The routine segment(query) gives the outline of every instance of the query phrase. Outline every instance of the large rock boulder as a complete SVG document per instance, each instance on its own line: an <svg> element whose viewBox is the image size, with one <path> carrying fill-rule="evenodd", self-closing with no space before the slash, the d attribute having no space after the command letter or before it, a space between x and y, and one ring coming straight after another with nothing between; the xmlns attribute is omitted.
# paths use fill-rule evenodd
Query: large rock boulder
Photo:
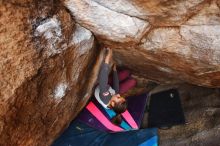
<svg viewBox="0 0 220 146"><path fill-rule="evenodd" d="M219 15L220 11L219 6L219 1L211 1L201 0L191 1L193 0L179 1L159 1L125 0L114 1L94 0L65 0L65 4L75 18L76 22L90 30L95 34L99 41L103 42L114 48L116 61L121 65L127 67L137 74L161 83L176 82L186 82L204 86L215 87L220 87L220 58L220 19Z"/></svg>
<svg viewBox="0 0 220 146"><path fill-rule="evenodd" d="M130 69L134 74L160 83L179 82L186 82L198 85L212 87L220 87L220 0L171 0L167 1L161 0L113 0L109 1L99 0L65 0L61 1L57 0L49 1L43 0L39 1L35 0L0 0L0 7L0 119L0 145L20 145L24 146L29 145L50 145L54 139L58 136L85 105L89 99L96 81L102 59L104 54L103 50L99 49L99 44L105 44L113 48L114 52L114 57L119 65Z"/></svg>
<svg viewBox="0 0 220 146"><path fill-rule="evenodd" d="M37 146L50 145L57 135L63 130L85 105L91 94L91 90L94 85L102 58L99 54L100 51L96 49L95 39L91 32L82 26L75 24L70 15L63 7L60 7L50 1L33 3L24 1L22 2L1 2L0 7L0 59L0 145L5 146L14 145L26 146L24 145Z"/></svg>
<svg viewBox="0 0 220 146"><path fill-rule="evenodd" d="M77 22L89 29L97 36L104 39L106 38L111 41L126 43L129 43L138 42L142 37L149 27L149 23L145 21L125 15L125 14L118 13L97 3L97 2L90 0L72 0L64 2L66 5L72 13Z"/></svg>

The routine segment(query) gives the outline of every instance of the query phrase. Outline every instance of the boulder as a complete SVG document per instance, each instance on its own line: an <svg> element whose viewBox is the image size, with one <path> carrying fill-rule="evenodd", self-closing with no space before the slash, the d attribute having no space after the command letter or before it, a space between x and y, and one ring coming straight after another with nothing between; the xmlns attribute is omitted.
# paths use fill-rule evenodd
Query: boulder
<svg viewBox="0 0 220 146"><path fill-rule="evenodd" d="M0 6L0 43L0 59L0 141L0 145L4 146L13 145L31 146L46 145L50 145L52 142L60 133L80 111L85 105L92 93L91 90L95 83L97 75L102 58L99 54L100 50L96 50L96 43L93 34L85 28L77 24L75 24L70 15L63 7L57 9L55 13L52 13L50 8L53 3L49 2L38 2L37 4L25 2L3 2ZM45 13L40 13L38 7Z"/></svg>
<svg viewBox="0 0 220 146"><path fill-rule="evenodd" d="M204 5L208 4L208 0L178 0L180 1L172 0L167 1L161 0L147 0L149 1L141 0L113 0L109 1L101 0L92 0L103 6L119 13L120 13L141 19L149 21L151 25L156 26L173 26L178 25L183 23L191 16L195 14L204 7Z"/></svg>
<svg viewBox="0 0 220 146"><path fill-rule="evenodd" d="M117 42L130 43L137 43L144 34L149 28L149 23L145 21L138 19L134 17L131 17L121 13L118 13L108 8L107 8L92 0L66 0L65 3L66 7L70 10L76 21L86 28L87 28L92 31L95 35L101 38L106 39Z"/></svg>
<svg viewBox="0 0 220 146"><path fill-rule="evenodd" d="M201 86L214 87L220 87L220 69L219 71L220 57L220 32L219 1L210 1L198 0L194 1L190 0L182 1L155 1L151 0L146 2L141 0L133 1L121 0L117 1L89 0L65 0L64 3L74 17L77 23L92 31L100 42L108 45L114 49L116 59L117 63L132 70L134 74L162 83L185 82Z"/></svg>
<svg viewBox="0 0 220 146"><path fill-rule="evenodd" d="M112 48L114 52L114 58L119 66L130 69L135 76L163 84L167 83L186 82L192 84L214 88L220 87L220 0L171 0L167 1L161 0L113 0L109 1L99 0L56 0L52 1L22 0L0 0L0 7L0 120L0 145L18 145L27 146L50 145L55 138L60 134L77 115L86 104L91 96L96 82L100 66L105 52L100 48L103 44ZM197 134L194 138L203 140L202 132ZM216 127L206 131L207 134L220 129ZM166 138L165 143L175 143Z"/></svg>

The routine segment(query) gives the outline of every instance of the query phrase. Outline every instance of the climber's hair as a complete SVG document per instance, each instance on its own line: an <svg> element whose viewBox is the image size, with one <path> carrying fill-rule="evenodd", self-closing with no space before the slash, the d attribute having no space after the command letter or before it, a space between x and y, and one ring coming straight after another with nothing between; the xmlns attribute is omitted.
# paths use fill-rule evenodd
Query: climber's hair
<svg viewBox="0 0 220 146"><path fill-rule="evenodd" d="M114 107L111 108L115 111L116 115L117 116L114 116L111 120L112 123L116 125L120 125L122 121L122 118L121 113L124 113L126 111L127 107L127 101L122 102L124 103L116 103Z"/></svg>

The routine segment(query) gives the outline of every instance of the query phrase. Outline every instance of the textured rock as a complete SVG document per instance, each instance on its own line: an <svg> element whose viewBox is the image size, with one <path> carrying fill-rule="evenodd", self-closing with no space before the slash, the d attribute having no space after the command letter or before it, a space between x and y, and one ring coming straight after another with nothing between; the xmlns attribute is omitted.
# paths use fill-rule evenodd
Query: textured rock
<svg viewBox="0 0 220 146"><path fill-rule="evenodd" d="M75 0L65 0L65 4L72 14L78 23L84 26L90 30L95 34L99 41L103 42L114 48L116 61L122 66L128 67L135 73L142 76L162 83L175 82L187 82L199 85L213 87L220 87L220 59L219 61L220 55L220 32L219 1L208 1L198 0L194 1L190 0L184 1L177 1L173 0L169 1L150 1L146 2L141 0L133 1L122 0L118 1L88 0L81 1ZM130 19L136 22L142 22L148 24L148 27L142 27L142 25L138 28L131 23ZM123 36L130 36L131 42ZM135 35L138 29L141 35ZM133 26L127 27L129 22ZM127 25L122 25L124 21Z"/></svg>
<svg viewBox="0 0 220 146"><path fill-rule="evenodd" d="M79 25L75 25L71 17L62 7L52 14L51 10L47 8L53 4L52 2L40 2L36 5L24 2L16 3L2 2L0 6L0 49L0 106L0 145L4 146L13 145L19 145L23 146L28 145L32 146L36 145L49 145L55 138L65 127L79 112L84 107L90 96L92 87L94 86L102 57L99 57L99 50L95 51L95 42L94 37L90 31ZM39 6L45 13L39 13L38 8Z"/></svg>
<svg viewBox="0 0 220 146"><path fill-rule="evenodd" d="M66 3L65 4L69 9L78 23L79 23L83 26L91 30L93 33L101 38L103 38L117 42L130 43L136 42L137 43L144 34L146 30L147 30L149 25L148 22L132 17L110 10L94 1L90 0L68 0L64 2Z"/></svg>
<svg viewBox="0 0 220 146"><path fill-rule="evenodd" d="M96 81L100 65L103 58L104 52L98 49L99 44L106 44L114 49L114 57L119 65L130 69L134 74L160 83L181 82L185 82L202 86L215 87L220 87L220 0L171 0L167 1L161 0L117 0L106 1L102 0L63 0L63 2L58 0L51 1L23 0L0 0L0 7L0 120L0 145L49 145L79 112L84 106L88 100L91 94ZM204 138L202 133L198 130L196 134L192 137L201 141L208 138ZM217 133L218 127L206 129L205 133ZM191 141L191 139L180 137L186 141ZM169 138L164 144L168 141L172 142ZM180 139L179 143L184 142Z"/></svg>
<svg viewBox="0 0 220 146"><path fill-rule="evenodd" d="M101 0L92 0L106 7L119 13L121 13L149 21L151 25L158 26L164 25L169 26L171 26L183 23L187 18L196 13L201 9L203 8L204 4L207 4L208 0L177 0L179 1L173 0L166 1L162 0L147 0L149 1L143 0L113 0L109 1Z"/></svg>

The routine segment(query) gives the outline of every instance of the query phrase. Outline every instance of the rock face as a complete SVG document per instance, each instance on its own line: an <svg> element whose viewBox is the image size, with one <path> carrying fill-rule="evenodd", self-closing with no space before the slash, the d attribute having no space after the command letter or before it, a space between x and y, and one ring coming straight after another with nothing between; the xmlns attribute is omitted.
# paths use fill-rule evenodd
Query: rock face
<svg viewBox="0 0 220 146"><path fill-rule="evenodd" d="M118 0L107 1L101 0L65 0L65 5L71 12L77 22L93 32L101 43L103 42L114 48L116 61L121 65L127 67L137 74L161 83L178 82L187 82L203 86L216 87L220 87L220 19L219 15L220 11L219 6L219 1L213 0L214 1L199 0L161 1L163 0L156 1L152 0L148 1L138 0Z"/></svg>
<svg viewBox="0 0 220 146"><path fill-rule="evenodd" d="M92 90L95 84L104 52L99 49L99 44L104 44L113 48L116 61L121 66L129 68L136 75L162 83L177 82L187 82L193 84L211 87L220 87L220 0L171 0L167 1L161 0L113 0L109 1L99 0L66 0L62 1L56 0L52 1L22 0L0 0L0 7L0 119L0 145L16 145L27 146L50 145L53 141L79 112L84 107L92 93Z"/></svg>
<svg viewBox="0 0 220 146"><path fill-rule="evenodd" d="M36 3L20 2L1 2L0 9L0 49L1 47L0 56L0 138L0 145L4 146L15 145L25 146L26 145L34 146L51 144L55 138L79 112L84 107L90 96L91 90L94 85L101 61L101 57L95 47L95 39L91 32L85 28L75 23L63 7L57 8L55 13L53 14L51 9L46 9L55 3L47 2Z"/></svg>
<svg viewBox="0 0 220 146"><path fill-rule="evenodd" d="M77 22L94 32L94 34L98 36L99 37L107 38L112 41L125 43L138 42L142 36L143 36L144 32L148 30L149 23L148 22L119 13L118 13L98 4L97 2L90 0L73 0L69 1L66 1L66 5L72 13Z"/></svg>

